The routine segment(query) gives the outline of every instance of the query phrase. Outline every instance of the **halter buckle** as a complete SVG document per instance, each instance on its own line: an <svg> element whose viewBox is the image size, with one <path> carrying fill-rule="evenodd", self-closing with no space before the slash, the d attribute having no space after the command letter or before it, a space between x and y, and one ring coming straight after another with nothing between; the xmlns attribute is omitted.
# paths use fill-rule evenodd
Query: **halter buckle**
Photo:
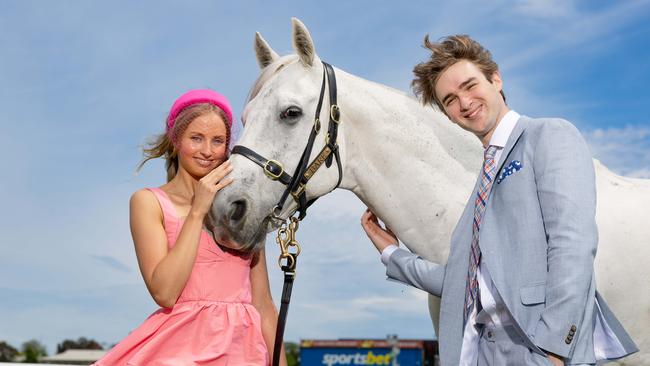
<svg viewBox="0 0 650 366"><path fill-rule="evenodd" d="M271 159L266 162L263 169L265 173L270 179L275 180L279 179L282 175L284 171L283 166L280 162Z"/></svg>

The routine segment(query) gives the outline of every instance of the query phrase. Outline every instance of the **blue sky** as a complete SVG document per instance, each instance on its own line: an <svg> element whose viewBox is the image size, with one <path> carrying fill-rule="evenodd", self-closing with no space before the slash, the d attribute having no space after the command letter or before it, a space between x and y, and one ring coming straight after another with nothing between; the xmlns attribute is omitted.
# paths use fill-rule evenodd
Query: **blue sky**
<svg viewBox="0 0 650 366"><path fill-rule="evenodd" d="M145 289L138 270L128 229L128 200L131 193L141 187L158 186L165 180L162 162L149 163L139 174L134 170L141 157L139 146L149 137L162 131L164 116L176 96L191 88L211 87L230 97L238 117L258 70L252 50L254 32L259 30L279 54L291 53L290 17L297 16L310 28L319 57L348 72L403 90L409 90L412 66L428 56L420 46L425 33L435 39L453 33L468 33L489 48L500 67L510 107L528 116L559 116L573 121L587 139L594 155L616 173L650 179L650 118L647 112L650 96L650 1L497 0L491 1L330 2L196 1L56 1L4 1L0 2L0 144L5 152L0 182L0 200L5 208L0 216L0 338L16 346L34 337L54 351L56 343L66 338L91 337L107 344L116 343L156 308ZM286 334L287 339L355 337L381 338L394 333L402 337L433 338L424 293L384 280L384 268L357 223L363 208L348 192L336 192L315 204L299 233L304 248ZM273 265L270 269L274 297L279 298L282 276ZM269 248L269 262L275 262L276 249Z"/></svg>

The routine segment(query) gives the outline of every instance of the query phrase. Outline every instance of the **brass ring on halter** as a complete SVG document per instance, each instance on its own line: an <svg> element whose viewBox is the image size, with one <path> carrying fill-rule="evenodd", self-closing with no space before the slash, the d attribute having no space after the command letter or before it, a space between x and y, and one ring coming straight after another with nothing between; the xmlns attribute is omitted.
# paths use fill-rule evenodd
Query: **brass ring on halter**
<svg viewBox="0 0 650 366"><path fill-rule="evenodd" d="M340 121L340 110L338 106L339 105L333 104L330 108L330 116L331 120L338 124Z"/></svg>
<svg viewBox="0 0 650 366"><path fill-rule="evenodd" d="M320 120L317 116L314 121L314 130L317 135L320 131L321 126L320 121Z"/></svg>
<svg viewBox="0 0 650 366"><path fill-rule="evenodd" d="M271 209L271 212L269 216L271 220L277 221L275 222L278 223L278 226L285 226L285 228L287 224L287 220L282 218L280 215L281 213L281 209L280 207L276 205L275 207Z"/></svg>

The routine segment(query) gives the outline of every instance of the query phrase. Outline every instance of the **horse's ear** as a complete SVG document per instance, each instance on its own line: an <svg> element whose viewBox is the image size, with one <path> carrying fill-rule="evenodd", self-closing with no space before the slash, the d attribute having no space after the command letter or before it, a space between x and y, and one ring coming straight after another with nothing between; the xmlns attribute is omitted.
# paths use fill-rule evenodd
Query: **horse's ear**
<svg viewBox="0 0 650 366"><path fill-rule="evenodd" d="M298 55L303 65L312 67L315 55L315 51L312 39L309 32L306 27L301 21L296 18L292 18L292 23L293 45L294 49Z"/></svg>
<svg viewBox="0 0 650 366"><path fill-rule="evenodd" d="M266 41L259 32L256 32L255 37L254 47L257 60L259 66L262 70L264 68L279 58L278 54L270 47Z"/></svg>

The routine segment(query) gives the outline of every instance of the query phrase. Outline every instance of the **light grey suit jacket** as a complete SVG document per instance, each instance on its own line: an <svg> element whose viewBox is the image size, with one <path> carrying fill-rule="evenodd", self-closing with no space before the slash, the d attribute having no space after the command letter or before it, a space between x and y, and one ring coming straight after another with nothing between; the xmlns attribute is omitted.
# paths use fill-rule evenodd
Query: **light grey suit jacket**
<svg viewBox="0 0 650 366"><path fill-rule="evenodd" d="M544 354L542 349L566 358L568 363L595 363L593 333L597 307L593 265L598 241L595 218L596 202L594 167L588 147L575 127L567 121L556 119L533 119L521 117L514 128L502 153L497 172L499 178L512 162L521 162L521 168L494 182L481 224L479 241L484 263L521 336L532 351ZM447 265L428 262L404 250L397 250L391 255L387 268L387 277L407 283L441 297L440 331L438 337L442 365L458 365L463 337L463 307L471 241L474 200L479 181L452 235L450 252ZM603 317L616 335L628 354L637 351L635 345L603 300L599 297Z"/></svg>

